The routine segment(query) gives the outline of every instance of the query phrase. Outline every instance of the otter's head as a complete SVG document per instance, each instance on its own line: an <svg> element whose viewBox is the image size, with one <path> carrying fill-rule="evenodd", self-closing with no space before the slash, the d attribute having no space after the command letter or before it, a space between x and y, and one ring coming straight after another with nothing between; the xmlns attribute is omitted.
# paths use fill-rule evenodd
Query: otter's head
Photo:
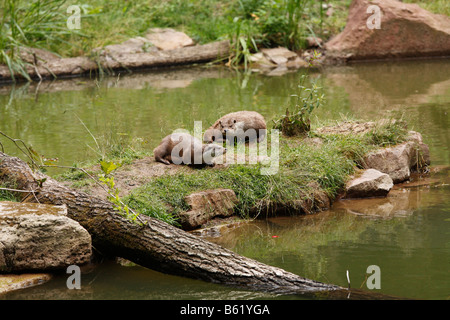
<svg viewBox="0 0 450 320"><path fill-rule="evenodd" d="M235 134L237 130L242 129L243 125L243 122L240 122L235 119L228 119L219 121L219 125L220 131L221 131L223 136L226 136L228 132L228 134Z"/></svg>

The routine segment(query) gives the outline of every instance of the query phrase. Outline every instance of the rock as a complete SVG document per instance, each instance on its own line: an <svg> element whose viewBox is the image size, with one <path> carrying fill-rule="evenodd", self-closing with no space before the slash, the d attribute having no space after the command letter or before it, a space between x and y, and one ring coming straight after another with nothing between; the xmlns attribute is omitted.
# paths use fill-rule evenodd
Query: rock
<svg viewBox="0 0 450 320"><path fill-rule="evenodd" d="M100 52L103 54L107 54L113 57L132 54L148 52L155 51L159 50L152 44L150 40L142 37L136 37L127 40L119 44L114 44L106 46L102 49L94 49L94 52Z"/></svg>
<svg viewBox="0 0 450 320"><path fill-rule="evenodd" d="M168 28L163 29L161 28L154 28L149 30L149 33L144 36L146 37L139 37L131 38L119 44L114 44L106 46L102 48L95 49L94 52L99 52L104 55L106 54L113 58L124 56L132 54L152 52L156 52L160 50L172 50L195 45L194 41L184 33Z"/></svg>
<svg viewBox="0 0 450 320"><path fill-rule="evenodd" d="M311 214L322 211L327 210L331 207L331 201L328 195L321 187L318 182L314 181L307 184L305 189L300 191L296 200L285 202L284 201L280 202L269 200L260 201L256 206L250 208L250 215L253 217L266 217L277 216L275 217L290 215L288 216L303 214Z"/></svg>
<svg viewBox="0 0 450 320"><path fill-rule="evenodd" d="M191 38L184 33L173 29L167 28L154 28L149 30L149 33L144 37L147 39L156 47L161 50L171 50L175 49L189 46L193 46L195 43Z"/></svg>
<svg viewBox="0 0 450 320"><path fill-rule="evenodd" d="M12 291L27 288L45 283L51 279L51 274L41 273L39 274L14 274L0 275L0 294L6 293Z"/></svg>
<svg viewBox="0 0 450 320"><path fill-rule="evenodd" d="M345 198L357 198L380 197L385 197L393 187L393 181L389 175L374 169L368 169L363 171L361 175L347 182L345 189Z"/></svg>
<svg viewBox="0 0 450 320"><path fill-rule="evenodd" d="M302 213L309 214L319 211L328 210L331 205L331 201L329 197L325 191L321 188L318 182L314 181L308 184L309 191L305 192L304 198L301 200L294 200L294 206L297 206L301 208Z"/></svg>
<svg viewBox="0 0 450 320"><path fill-rule="evenodd" d="M262 52L258 52L256 53L251 55L249 59L253 65L257 65L263 67L273 68L276 67L276 64L268 59Z"/></svg>
<svg viewBox="0 0 450 320"><path fill-rule="evenodd" d="M267 48L261 49L261 52L256 53L251 56L250 60L252 64L252 68L260 68L265 71L269 72L268 75L277 75L284 74L290 69L296 69L304 67L308 67L308 63L298 56L298 54L287 49L283 47L279 47L275 48Z"/></svg>
<svg viewBox="0 0 450 320"><path fill-rule="evenodd" d="M181 224L184 229L191 230L199 227L215 217L219 216L224 217L231 216L234 211L234 207L238 201L234 191L230 189L214 189L193 193L185 198L186 203L190 206L191 210L179 214Z"/></svg>
<svg viewBox="0 0 450 320"><path fill-rule="evenodd" d="M146 37L137 37L131 38L119 44L114 44L106 46L103 48L94 49L94 52L99 52L104 55L106 54L112 57L117 57L140 53L152 52L156 52L160 50L172 50L195 45L194 41L184 33L168 28L163 29L161 28L154 28L149 30L149 33L144 36Z"/></svg>
<svg viewBox="0 0 450 320"><path fill-rule="evenodd" d="M443 15L433 14L421 8L415 4L403 3L396 0L354 0L350 6L347 24L343 32L331 39L325 46L327 53L327 60L339 60L343 61L358 60L414 57L435 56L450 56L450 17ZM377 5L381 11L380 29L369 28L367 23L372 21L371 17L374 13L367 13L368 6Z"/></svg>
<svg viewBox="0 0 450 320"><path fill-rule="evenodd" d="M363 162L365 168L373 168L389 175L395 184L409 179L412 170L418 170L430 164L430 156L428 147L423 141L421 134L410 130L409 136L407 141L398 145L378 150L370 153L364 158Z"/></svg>
<svg viewBox="0 0 450 320"><path fill-rule="evenodd" d="M79 223L67 217L66 207L31 203L0 202L0 244L0 271L5 272L54 270L63 269L72 264L79 265L84 264L90 261L92 251L91 246L91 236Z"/></svg>
<svg viewBox="0 0 450 320"><path fill-rule="evenodd" d="M375 122L371 121L367 122L349 121L345 121L338 124L339 125L331 126L327 126L315 129L315 132L319 134L342 134L346 135L350 134L354 135L363 134L369 132L374 129L378 125L383 124L383 122Z"/></svg>
<svg viewBox="0 0 450 320"><path fill-rule="evenodd" d="M227 233L243 225L247 224L250 220L245 220L234 217L229 217L227 218L220 218L214 219L201 228L190 231L193 234L202 237L213 238L222 237Z"/></svg>
<svg viewBox="0 0 450 320"><path fill-rule="evenodd" d="M297 58L298 56L296 53L289 50L283 47L279 47L275 48L269 48L261 49L261 51L266 58L270 61L277 65L282 65L286 64L289 60L293 60Z"/></svg>

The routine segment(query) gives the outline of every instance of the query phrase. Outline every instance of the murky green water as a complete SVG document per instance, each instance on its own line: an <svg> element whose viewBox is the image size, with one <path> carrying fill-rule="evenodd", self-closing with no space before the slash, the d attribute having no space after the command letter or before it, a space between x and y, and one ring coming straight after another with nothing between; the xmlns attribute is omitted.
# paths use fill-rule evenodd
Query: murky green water
<svg viewBox="0 0 450 320"><path fill-rule="evenodd" d="M268 120L284 111L298 83L301 71L277 76L245 75L222 69L189 68L184 70L110 78L99 82L82 79L67 80L28 86L0 87L0 130L12 137L22 139L47 158L57 158L62 166L98 156L109 143L137 138L142 147L152 151L162 137L179 128L192 130L194 121L203 121L204 128L225 113L244 109L260 111ZM444 169L432 177L437 180L430 186L400 186L386 199L336 203L332 210L315 215L299 217L283 217L252 223L213 240L239 253L316 280L347 286L346 271L350 273L351 287L367 289L365 282L367 266L378 265L381 271L381 289L375 291L409 298L446 299L450 298L450 202L449 171ZM327 105L316 113L316 124L351 117L369 120L403 113L411 128L422 133L425 141L430 146L432 166L450 166L450 60L445 60L363 64L329 68L313 75L323 86L328 100ZM9 294L3 298L26 299L110 299L217 299L294 298L245 291L162 274L139 267L124 267L109 262L82 274L82 291L69 291L65 285L66 275L62 274L47 284ZM10 142L0 139L8 153L18 155Z"/></svg>

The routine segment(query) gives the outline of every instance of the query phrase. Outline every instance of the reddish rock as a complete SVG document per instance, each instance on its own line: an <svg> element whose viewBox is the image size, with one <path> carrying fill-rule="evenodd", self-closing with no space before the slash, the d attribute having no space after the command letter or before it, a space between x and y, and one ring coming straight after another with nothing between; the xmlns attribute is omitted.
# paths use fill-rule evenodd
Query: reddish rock
<svg viewBox="0 0 450 320"><path fill-rule="evenodd" d="M396 0L354 0L350 6L348 20L344 31L326 43L327 59L346 61L355 60L378 59L435 56L450 56L450 20L448 16L431 13L414 4L403 3ZM381 23L379 29L368 27L367 22L373 22L372 17L374 13L367 10L372 5L378 6L381 11Z"/></svg>
<svg viewBox="0 0 450 320"><path fill-rule="evenodd" d="M223 217L231 216L233 214L235 205L237 204L238 200L234 191L230 189L214 189L194 193L185 197L185 202L190 206L191 210L184 212L179 215L182 227L187 230L191 230L201 226L213 218L218 216Z"/></svg>

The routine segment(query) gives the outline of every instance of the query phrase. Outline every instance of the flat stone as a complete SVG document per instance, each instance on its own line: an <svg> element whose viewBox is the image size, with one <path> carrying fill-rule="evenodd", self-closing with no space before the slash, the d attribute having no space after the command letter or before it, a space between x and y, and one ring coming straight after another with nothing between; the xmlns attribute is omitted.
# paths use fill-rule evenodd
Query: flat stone
<svg viewBox="0 0 450 320"><path fill-rule="evenodd" d="M145 35L145 38L149 40L154 46L161 50L171 50L188 46L193 46L195 43L191 38L184 33L170 28L151 28L148 34Z"/></svg>
<svg viewBox="0 0 450 320"><path fill-rule="evenodd" d="M278 47L276 48L269 48L261 49L261 51L266 58L277 65L285 65L289 60L293 60L299 57L296 53L289 50L283 47Z"/></svg>
<svg viewBox="0 0 450 320"><path fill-rule="evenodd" d="M345 198L357 198L380 197L385 197L393 187L393 181L389 175L374 169L368 169L363 171L361 175L347 182L346 187L346 193Z"/></svg>

